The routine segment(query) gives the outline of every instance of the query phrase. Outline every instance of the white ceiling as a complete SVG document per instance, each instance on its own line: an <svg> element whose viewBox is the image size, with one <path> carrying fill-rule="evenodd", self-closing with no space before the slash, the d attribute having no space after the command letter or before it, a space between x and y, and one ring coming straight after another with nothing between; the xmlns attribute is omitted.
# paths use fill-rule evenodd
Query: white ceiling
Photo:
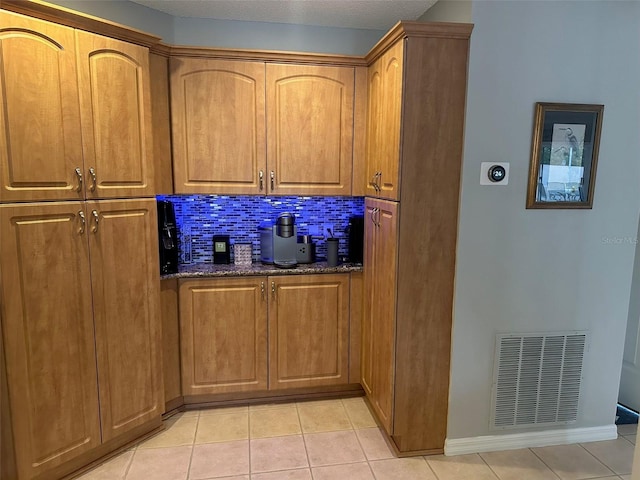
<svg viewBox="0 0 640 480"><path fill-rule="evenodd" d="M228 20L237 20L327 26L351 28L387 30L399 20L416 20L438 0L133 0L134 2L166 13L178 17L197 17Z"/></svg>

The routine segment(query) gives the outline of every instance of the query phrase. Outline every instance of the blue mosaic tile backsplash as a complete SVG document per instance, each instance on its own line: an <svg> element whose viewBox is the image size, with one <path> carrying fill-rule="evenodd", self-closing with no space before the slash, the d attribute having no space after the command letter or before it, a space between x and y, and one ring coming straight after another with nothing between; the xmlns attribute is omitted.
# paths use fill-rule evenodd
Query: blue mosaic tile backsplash
<svg viewBox="0 0 640 480"><path fill-rule="evenodd" d="M340 239L339 255L344 256L348 255L346 229L350 216L363 215L364 209L364 197L294 197L238 196L206 195L164 195L157 198L173 202L175 211L180 251L180 263L212 263L212 235L229 235L231 243L252 243L253 261L259 261L260 249L258 227L261 222L268 221L274 222L279 213L290 212L295 215L298 234L316 234L312 229L317 228L319 235L328 236L327 232L321 232L324 225L334 225L334 235ZM321 258L326 256L326 247L324 239L313 239L316 243L316 257Z"/></svg>

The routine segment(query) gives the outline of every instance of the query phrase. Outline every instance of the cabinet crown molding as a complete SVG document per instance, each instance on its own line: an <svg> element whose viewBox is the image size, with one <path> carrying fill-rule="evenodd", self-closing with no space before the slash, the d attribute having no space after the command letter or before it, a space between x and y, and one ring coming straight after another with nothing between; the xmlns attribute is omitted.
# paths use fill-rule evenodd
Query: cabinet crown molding
<svg viewBox="0 0 640 480"><path fill-rule="evenodd" d="M110 37L116 39L148 47L158 44L162 38L155 35L97 17L79 12L57 5L38 0L2 0L1 5L2 9L40 19Z"/></svg>

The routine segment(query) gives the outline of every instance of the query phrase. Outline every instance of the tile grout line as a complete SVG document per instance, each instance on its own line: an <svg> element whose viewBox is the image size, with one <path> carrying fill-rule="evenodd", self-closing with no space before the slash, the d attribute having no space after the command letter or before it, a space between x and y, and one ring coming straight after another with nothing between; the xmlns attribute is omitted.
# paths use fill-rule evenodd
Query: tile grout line
<svg viewBox="0 0 640 480"><path fill-rule="evenodd" d="M502 480L500 476L498 474L488 463L482 456L480 452L478 453L476 453L476 454L489 469L494 475L498 480Z"/></svg>
<svg viewBox="0 0 640 480"><path fill-rule="evenodd" d="M251 421L250 419L251 415L251 409L247 405L247 429L248 427L247 434L248 451L249 471L249 478L251 478L252 472L252 465L251 458L252 448Z"/></svg>
<svg viewBox="0 0 640 480"><path fill-rule="evenodd" d="M359 437L357 433L357 430L354 425L348 412L348 410L344 404L344 399L341 399L341 403L343 404L343 407L347 413L347 416L353 428L354 434L359 445L365 457L366 463L371 473L374 480L378 479L377 478L371 466L370 461Z"/></svg>
<svg viewBox="0 0 640 480"><path fill-rule="evenodd" d="M298 402L296 402L295 405L296 412L298 417L298 421L300 425L301 436L302 438L308 465L311 478L311 480L313 480L313 471L311 467L309 456L306 443L305 434L300 416L300 414L298 406Z"/></svg>
<svg viewBox="0 0 640 480"><path fill-rule="evenodd" d="M429 469L433 474L436 479L436 480L440 480L440 478L430 463L427 458L427 456L422 456L422 457L426 463Z"/></svg>
<svg viewBox="0 0 640 480"><path fill-rule="evenodd" d="M561 478L559 474L549 465L545 462L543 458L536 453L533 449L534 448L527 448L530 452L544 464L557 478L561 480Z"/></svg>
<svg viewBox="0 0 640 480"><path fill-rule="evenodd" d="M191 452L188 465L187 474L186 480L189 480L191 477L191 469L193 457L195 449L195 443L199 426L200 418L200 410L198 410L198 415L196 416L197 420L196 423L196 427L194 431L192 444L191 445Z"/></svg>
<svg viewBox="0 0 640 480"><path fill-rule="evenodd" d="M613 471L612 469L596 456L587 449L580 443L575 444L578 445L594 458L612 473L612 475L616 476L620 475L618 473Z"/></svg>

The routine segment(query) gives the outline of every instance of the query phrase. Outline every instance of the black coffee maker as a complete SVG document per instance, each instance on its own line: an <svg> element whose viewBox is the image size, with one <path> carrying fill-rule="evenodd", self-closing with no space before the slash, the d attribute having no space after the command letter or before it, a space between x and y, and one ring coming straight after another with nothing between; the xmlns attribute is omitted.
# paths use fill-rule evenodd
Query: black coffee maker
<svg viewBox="0 0 640 480"><path fill-rule="evenodd" d="M178 273L178 246L177 231L174 207L170 201L162 200L157 200L158 224L159 252L161 274Z"/></svg>

